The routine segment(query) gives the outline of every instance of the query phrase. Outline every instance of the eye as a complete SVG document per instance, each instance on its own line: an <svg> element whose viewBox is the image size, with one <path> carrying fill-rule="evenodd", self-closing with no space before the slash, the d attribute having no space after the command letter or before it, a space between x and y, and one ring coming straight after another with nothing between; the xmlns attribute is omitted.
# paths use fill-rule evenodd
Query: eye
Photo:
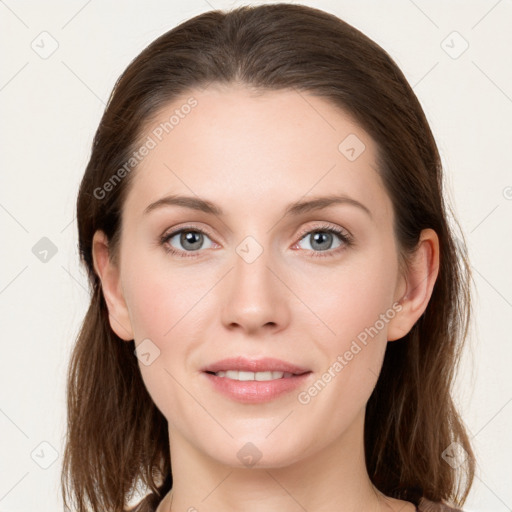
<svg viewBox="0 0 512 512"><path fill-rule="evenodd" d="M300 247L299 243L309 240L308 247L304 248L312 252L311 257L327 257L336 255L340 251L344 250L348 246L352 245L353 241L352 236L348 233L339 228L328 225L324 225L308 231L303 232L299 241L294 245ZM160 243L164 248L166 252L182 257L195 257L200 256L201 249L212 248L214 244L206 232L196 227L187 226L163 235L160 239ZM210 240L210 244L206 247L203 246L205 240ZM333 246L333 240L335 245L338 238L337 245Z"/></svg>
<svg viewBox="0 0 512 512"><path fill-rule="evenodd" d="M303 240L308 242L309 247L305 247L305 249L313 251L312 257L324 257L333 256L346 247L351 245L353 241L351 235L338 228L329 225L325 225L306 232L305 236L302 236L300 240L296 245L299 245ZM336 238L338 238L338 243L333 248L333 243L336 244Z"/></svg>
<svg viewBox="0 0 512 512"><path fill-rule="evenodd" d="M188 253L193 253L205 248L211 248L213 244L207 247L203 247L205 239L209 239L208 234L202 230L194 227L186 227L163 235L161 238L161 243L167 252L183 257L195 257L195 254L185 254ZM181 245L181 247L177 247L173 244Z"/></svg>

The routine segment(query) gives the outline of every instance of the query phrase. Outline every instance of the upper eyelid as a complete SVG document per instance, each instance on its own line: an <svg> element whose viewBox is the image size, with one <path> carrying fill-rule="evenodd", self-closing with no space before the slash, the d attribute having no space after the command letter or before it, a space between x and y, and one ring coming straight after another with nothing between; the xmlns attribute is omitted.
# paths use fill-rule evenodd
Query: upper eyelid
<svg viewBox="0 0 512 512"><path fill-rule="evenodd" d="M168 239L175 236L183 231L196 231L201 232L207 235L211 238L213 238L213 236L208 229L201 227L190 225L184 225L186 226L181 226L170 228L164 231L165 232L161 235L161 239Z"/></svg>
<svg viewBox="0 0 512 512"><path fill-rule="evenodd" d="M352 235L346 228L328 223L324 221L318 221L320 222L324 222L324 224L320 226L306 228L300 231L298 236L302 238L306 235L312 232L317 231L328 230L332 230L336 232L339 230L341 235L345 235L348 238L352 238Z"/></svg>

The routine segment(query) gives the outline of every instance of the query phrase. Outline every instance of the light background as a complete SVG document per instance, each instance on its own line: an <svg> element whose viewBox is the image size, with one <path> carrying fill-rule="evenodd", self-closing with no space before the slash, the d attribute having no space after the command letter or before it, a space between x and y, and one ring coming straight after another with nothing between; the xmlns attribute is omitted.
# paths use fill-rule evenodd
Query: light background
<svg viewBox="0 0 512 512"><path fill-rule="evenodd" d="M47 512L61 510L60 475L65 429L65 377L70 351L88 303L87 281L79 264L74 213L77 188L89 156L92 137L116 79L135 56L154 39L186 19L213 8L229 8L243 3L218 0L123 2L97 0L50 2L0 0L0 37L3 58L0 70L1 145L0 223L2 231L0 278L0 303L2 333L0 367L0 512L36 510ZM467 238L474 276L474 325L457 384L457 400L469 429L479 461L477 476L465 510L503 512L512 510L512 380L511 375L512 347L509 323L512 318L512 122L512 3L508 1L324 1L301 2L334 13L366 34L391 54L413 87L425 111L437 141L445 167L447 192ZM43 263L31 250L42 237L47 237L56 245L57 253ZM52 37L58 44L56 51L45 59L38 54L51 49Z"/></svg>

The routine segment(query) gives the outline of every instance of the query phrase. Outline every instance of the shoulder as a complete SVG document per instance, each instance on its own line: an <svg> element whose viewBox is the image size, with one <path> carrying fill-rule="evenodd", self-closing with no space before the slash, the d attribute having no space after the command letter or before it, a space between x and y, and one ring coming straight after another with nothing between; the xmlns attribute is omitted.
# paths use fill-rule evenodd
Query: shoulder
<svg viewBox="0 0 512 512"><path fill-rule="evenodd" d="M463 509L455 508L446 504L442 502L434 502L422 497L419 502L417 511L422 512L463 512Z"/></svg>

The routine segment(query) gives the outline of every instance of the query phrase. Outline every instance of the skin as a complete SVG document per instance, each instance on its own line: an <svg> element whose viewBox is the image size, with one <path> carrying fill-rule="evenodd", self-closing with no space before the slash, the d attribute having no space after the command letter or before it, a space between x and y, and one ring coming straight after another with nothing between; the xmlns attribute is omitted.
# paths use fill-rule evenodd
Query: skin
<svg viewBox="0 0 512 512"><path fill-rule="evenodd" d="M96 232L93 245L94 266L102 282L112 328L123 340L139 343L148 338L161 353L148 367L139 361L141 374L152 399L168 421L173 477L172 511L340 511L344 512L390 510L408 512L416 510L411 503L386 497L373 488L365 466L363 436L365 405L376 383L387 343L405 336L426 308L436 279L439 260L439 242L435 231L425 229L407 272L399 272L398 250L393 231L393 208L376 168L376 144L348 115L321 98L292 91L273 91L257 95L241 85L213 85L204 90L194 90L164 108L154 122L163 122L193 94L199 104L140 162L124 206L118 262L113 262L104 233ZM275 357L311 369L306 386L264 404L240 404L215 391L199 370L208 363L240 354L250 357ZM350 347L353 340L399 302L401 309L307 405L298 402L298 392L309 388ZM347 203L291 217L282 217L285 207L296 200L341 193L363 203L372 215ZM171 193L198 196L219 205L225 213L219 216L174 205L143 213L148 205ZM171 243L176 250L200 255L188 258L170 254L158 241L163 233L189 226L207 231L200 251L189 250L176 235ZM331 257L313 257L314 250L313 232L326 224L350 232L354 244L346 245L333 234ZM337 147L350 134L355 134L365 145L364 151L352 162ZM249 264L235 250L248 235L254 238L264 251ZM253 467L244 466L236 454L248 441L257 447L262 456ZM166 496L159 510L170 510L170 495Z"/></svg>

